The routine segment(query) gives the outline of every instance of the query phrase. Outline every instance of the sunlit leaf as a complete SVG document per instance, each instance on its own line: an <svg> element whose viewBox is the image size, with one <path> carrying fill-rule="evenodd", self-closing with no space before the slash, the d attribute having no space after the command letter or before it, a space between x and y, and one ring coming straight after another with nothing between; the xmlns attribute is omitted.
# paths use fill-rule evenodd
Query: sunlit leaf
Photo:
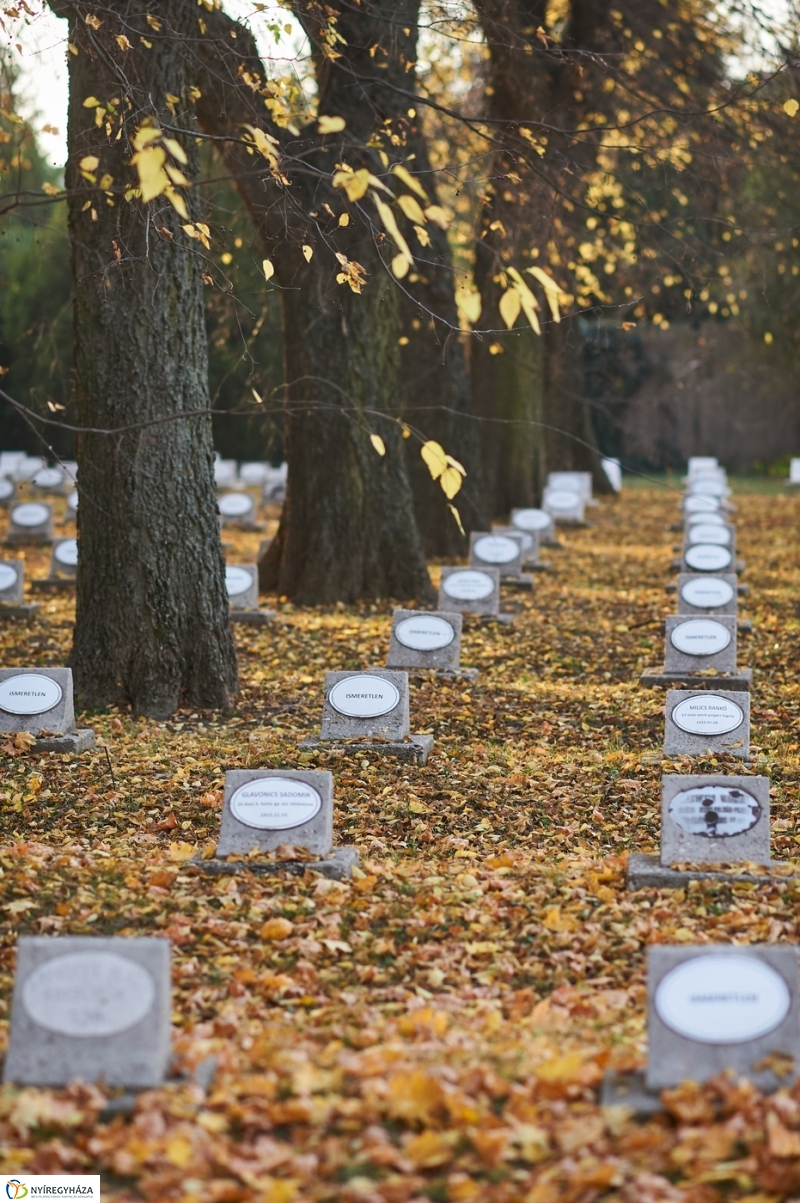
<svg viewBox="0 0 800 1203"><path fill-rule="evenodd" d="M340 132L346 128L346 122L341 116L320 116L318 121L317 130L322 135L334 134Z"/></svg>
<svg viewBox="0 0 800 1203"><path fill-rule="evenodd" d="M392 259L391 266L393 274L397 279L401 279L405 277L409 270L409 263L407 257L402 254L398 254Z"/></svg>
<svg viewBox="0 0 800 1203"><path fill-rule="evenodd" d="M372 198L377 208L385 229L396 245L401 254L407 261L408 267L413 266L414 261L407 243L400 231L393 212L390 206L373 193ZM393 270L396 276L398 274L393 263Z"/></svg>
<svg viewBox="0 0 800 1203"><path fill-rule="evenodd" d="M394 174L421 199L427 203L429 199L427 194L422 186L416 178L401 164L396 164L391 169Z"/></svg>
<svg viewBox="0 0 800 1203"><path fill-rule="evenodd" d="M344 190L349 201L353 203L362 198L366 193L370 184L370 174L365 168L355 172L337 171L333 177L333 187Z"/></svg>
<svg viewBox="0 0 800 1203"><path fill-rule="evenodd" d="M439 443L433 440L429 440L422 445L420 453L430 473L431 477L435 480L439 478L448 466L446 453Z"/></svg>
<svg viewBox="0 0 800 1203"><path fill-rule="evenodd" d="M438 205L429 205L425 210L425 216L437 225L444 230L448 229L450 222L450 216L445 209Z"/></svg>
<svg viewBox="0 0 800 1203"><path fill-rule="evenodd" d="M95 97L92 95L84 99L82 107L87 108L95 108L100 106L101 102Z"/></svg>
<svg viewBox="0 0 800 1203"><path fill-rule="evenodd" d="M452 500L461 489L463 481L463 476L455 467L447 466L440 476L440 484L448 500Z"/></svg>
<svg viewBox="0 0 800 1203"><path fill-rule="evenodd" d="M521 310L521 298L517 289L512 287L504 293L499 302L499 312L508 329L513 328Z"/></svg>
<svg viewBox="0 0 800 1203"><path fill-rule="evenodd" d="M545 290L546 298L555 322L560 322L559 296L560 290L556 282L542 269L538 267L532 267L525 270L532 275L541 283Z"/></svg>
<svg viewBox="0 0 800 1203"><path fill-rule="evenodd" d="M310 262L313 256L314 252L312 247L308 245L304 244L302 247L302 251L303 255L307 262Z"/></svg>
<svg viewBox="0 0 800 1203"><path fill-rule="evenodd" d="M262 264L262 268L266 281L270 280L274 274L275 269L273 264L269 259L265 259Z"/></svg>
<svg viewBox="0 0 800 1203"><path fill-rule="evenodd" d="M465 536L465 531L458 508L448 502L448 508L455 520L462 536Z"/></svg>
<svg viewBox="0 0 800 1203"><path fill-rule="evenodd" d="M794 117L800 108L800 102L794 98L790 98L784 103L783 108L784 112L790 117Z"/></svg>
<svg viewBox="0 0 800 1203"><path fill-rule="evenodd" d="M480 294L476 289L460 288L456 290L455 297L456 303L459 311L467 321L474 325L480 317L482 306Z"/></svg>
<svg viewBox="0 0 800 1203"><path fill-rule="evenodd" d="M385 456L386 452L385 444L381 436L374 434L370 434L370 441L373 447L379 456Z"/></svg>
<svg viewBox="0 0 800 1203"><path fill-rule="evenodd" d="M421 207L415 198L407 194L401 194L398 198L397 203L407 218L413 222L417 223L422 227L425 223L425 216Z"/></svg>

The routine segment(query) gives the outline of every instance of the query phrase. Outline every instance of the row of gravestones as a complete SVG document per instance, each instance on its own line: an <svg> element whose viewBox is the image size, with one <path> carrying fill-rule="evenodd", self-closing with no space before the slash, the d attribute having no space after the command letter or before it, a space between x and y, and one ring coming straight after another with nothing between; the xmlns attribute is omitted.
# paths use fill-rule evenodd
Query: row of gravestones
<svg viewBox="0 0 800 1203"><path fill-rule="evenodd" d="M687 1079L705 1081L729 1069L770 1091L795 1079L800 1058L800 1013L798 1009L798 950L792 946L681 945L651 947L648 951L648 1061L646 1074L609 1075L603 1087L604 1103L624 1104L643 1114L660 1109L658 1091ZM750 670L737 667L738 595L746 589L737 579L744 565L736 559L736 529L730 521L733 510L725 471L709 456L690 460L682 511L680 557L672 566L680 571L675 586L678 613L665 620L665 666L643 672L642 684L666 687L664 756L731 755L750 762ZM770 783L767 777L720 774L663 775L660 855L631 854L628 866L628 888L678 888L699 880L763 882L781 875L781 867L770 860L769 809Z"/></svg>
<svg viewBox="0 0 800 1203"><path fill-rule="evenodd" d="M159 1084L168 1072L170 1049L170 946L163 938L25 937L19 940L5 1079L22 1084L60 1085L77 1078L136 1089ZM429 669L443 679L475 678L477 671L460 666L463 615L475 614L482 620L506 620L499 610L501 581L530 587L522 566L540 567L539 542L555 544L553 515L544 510L514 510L511 527L473 535L469 568L443 568L438 611L394 611L387 665L358 672L329 672L326 677L320 736L302 742L301 748L338 748L359 754L386 755L424 765L431 750L432 736L410 734L408 670ZM303 872L310 866L329 877L348 877L359 858L356 848L333 848L333 778L331 772L315 770L239 770L226 773L219 840L214 857L194 862L198 869L211 873L262 872ZM70 669L0 669L0 732L29 732L41 749L77 750L92 743L93 732L76 732ZM271 858L288 841L298 851L296 860Z"/></svg>

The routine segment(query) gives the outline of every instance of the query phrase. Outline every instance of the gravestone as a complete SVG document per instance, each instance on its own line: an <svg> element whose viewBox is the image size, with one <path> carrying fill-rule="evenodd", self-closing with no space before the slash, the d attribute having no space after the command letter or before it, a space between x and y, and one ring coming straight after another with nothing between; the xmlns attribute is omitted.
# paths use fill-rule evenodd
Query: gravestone
<svg viewBox="0 0 800 1203"><path fill-rule="evenodd" d="M536 535L540 543L553 542L555 537L555 527L553 517L546 510L535 508L516 508L511 510L511 522L512 526Z"/></svg>
<svg viewBox="0 0 800 1203"><path fill-rule="evenodd" d="M707 511L703 510L698 512L694 511L687 512L684 519L684 522L687 532L696 526L709 525L714 525L723 527L728 525L728 520L725 514L719 510L715 510Z"/></svg>
<svg viewBox="0 0 800 1203"><path fill-rule="evenodd" d="M220 458L215 458L214 469L214 478L217 488L228 488L234 486L237 481L237 462L234 460L224 460Z"/></svg>
<svg viewBox="0 0 800 1203"><path fill-rule="evenodd" d="M5 604L22 602L24 598L24 562L20 560L11 560L7 561L0 561L0 603Z"/></svg>
<svg viewBox="0 0 800 1203"><path fill-rule="evenodd" d="M681 574L678 579L677 590L678 614L707 614L736 616L738 600L737 578L735 573L714 575Z"/></svg>
<svg viewBox="0 0 800 1203"><path fill-rule="evenodd" d="M247 486L262 487L268 478L270 471L270 465L264 462L258 461L244 462L239 466L239 479L241 483Z"/></svg>
<svg viewBox="0 0 800 1203"><path fill-rule="evenodd" d="M52 507L49 503L39 502L25 502L14 506L10 509L9 520L9 528L6 542L10 544L31 543L51 543L53 536L53 518Z"/></svg>
<svg viewBox="0 0 800 1203"><path fill-rule="evenodd" d="M51 751L82 752L94 747L94 732L90 729L75 729L72 670L68 668L38 668L22 669L0 669L0 736L26 731L37 738L33 751Z"/></svg>
<svg viewBox="0 0 800 1203"><path fill-rule="evenodd" d="M746 691L709 690L669 690L666 699L666 720L664 750L666 756L726 753L749 760L750 714L750 698Z"/></svg>
<svg viewBox="0 0 800 1203"><path fill-rule="evenodd" d="M62 577L75 578L77 570L79 550L77 540L73 538L65 538L54 541L51 559L50 580L57 580Z"/></svg>
<svg viewBox="0 0 800 1203"><path fill-rule="evenodd" d="M499 613L500 572L497 568L466 569L454 567L442 567L441 573L438 603L438 610L474 614L494 621L511 622L511 616Z"/></svg>
<svg viewBox="0 0 800 1203"><path fill-rule="evenodd" d="M19 939L11 1014L9 1047L4 1070L4 1082L22 1085L61 1087L77 1079L85 1082L136 1089L154 1088L163 1082L170 1060L170 943L164 938L71 936L61 937L26 936Z"/></svg>
<svg viewBox="0 0 800 1203"><path fill-rule="evenodd" d="M730 495L730 490L725 482L722 480L711 478L702 478L690 484L688 491L689 496L696 495L720 498L725 498Z"/></svg>
<svg viewBox="0 0 800 1203"><path fill-rule="evenodd" d="M46 466L45 460L41 457L34 457L24 454L18 462L13 474L14 479L19 483L26 483L32 480L36 473Z"/></svg>
<svg viewBox="0 0 800 1203"><path fill-rule="evenodd" d="M425 764L433 746L433 737L429 735L410 735L408 676L406 672L377 668L358 672L338 671L326 673L322 720L320 736L302 741L300 747L304 749L316 749L333 746L340 750L363 755L388 755L407 762Z"/></svg>
<svg viewBox="0 0 800 1203"><path fill-rule="evenodd" d="M470 567L479 569L496 567L500 571L501 581L529 589L533 587L534 578L529 574L522 573L523 541L526 536L523 532L504 533L494 532L472 532L470 536Z"/></svg>
<svg viewBox="0 0 800 1203"><path fill-rule="evenodd" d="M585 503L580 494L573 490L547 488L543 496L541 507L551 514L556 523L573 524L581 524L585 521L584 512Z"/></svg>
<svg viewBox="0 0 800 1203"><path fill-rule="evenodd" d="M792 458L790 462L789 478L785 486L794 490L800 487L800 458Z"/></svg>
<svg viewBox="0 0 800 1203"><path fill-rule="evenodd" d="M735 558L735 526L705 521L689 524L686 528L684 554L693 547L701 545L710 545L725 548Z"/></svg>
<svg viewBox="0 0 800 1203"><path fill-rule="evenodd" d="M727 615L708 617L673 615L666 619L666 648L665 667L666 671L700 670L713 668L721 672L736 672L736 620Z"/></svg>
<svg viewBox="0 0 800 1203"><path fill-rule="evenodd" d="M0 453L0 476L5 477L13 477L19 465L25 458L25 453L21 451L4 451Z"/></svg>
<svg viewBox="0 0 800 1203"><path fill-rule="evenodd" d="M495 525L493 529L493 534L516 538L520 541L521 551L521 561L523 569L531 569L535 571L550 571L551 563L540 560L539 555L540 536L535 532L526 530L510 525ZM524 574L519 580L524 583L528 579Z"/></svg>
<svg viewBox="0 0 800 1203"><path fill-rule="evenodd" d="M601 461L601 466L608 481L615 493L618 494L622 491L623 479L620 460L616 458L603 458Z"/></svg>
<svg viewBox="0 0 800 1203"><path fill-rule="evenodd" d="M264 625L274 620L276 612L270 609L259 609L258 574L257 565L226 565L225 582L228 595L230 609L229 613L231 622L248 625Z"/></svg>
<svg viewBox="0 0 800 1203"><path fill-rule="evenodd" d="M16 497L16 487L13 481L5 477L0 477L0 506L4 508L8 508L14 504Z"/></svg>
<svg viewBox="0 0 800 1203"><path fill-rule="evenodd" d="M65 479L65 475L63 471L60 467L43 467L34 475L31 482L34 487L42 492L56 492L60 491Z"/></svg>
<svg viewBox="0 0 800 1203"><path fill-rule="evenodd" d="M692 474L712 469L716 469L719 467L717 458L708 456L696 456L688 458L687 471L689 478Z"/></svg>
<svg viewBox="0 0 800 1203"><path fill-rule="evenodd" d="M256 510L254 500L249 494L240 492L223 493L218 499L218 508L223 526L238 526L246 528L254 526Z"/></svg>
<svg viewBox="0 0 800 1203"><path fill-rule="evenodd" d="M712 497L700 495L688 495L684 498L682 507L685 514L706 513L720 513L724 512L719 499Z"/></svg>
<svg viewBox="0 0 800 1203"><path fill-rule="evenodd" d="M585 505L592 503L592 472L576 471L553 471L548 474L546 487L547 491L558 491L563 490L578 494Z"/></svg>
<svg viewBox="0 0 800 1203"><path fill-rule="evenodd" d="M696 543L685 547L680 567L683 572L696 572L723 573L734 570L734 557L730 548L718 544Z"/></svg>
<svg viewBox="0 0 800 1203"><path fill-rule="evenodd" d="M463 619L460 613L452 611L415 611L396 609L393 614L389 651L386 663L386 668L419 669L434 669L438 676L450 677L457 676L472 680L478 676L478 669L462 668L460 664L460 651Z"/></svg>
<svg viewBox="0 0 800 1203"><path fill-rule="evenodd" d="M79 494L77 489L73 489L67 496L66 504L67 516L71 516L74 517L77 513L79 501Z"/></svg>

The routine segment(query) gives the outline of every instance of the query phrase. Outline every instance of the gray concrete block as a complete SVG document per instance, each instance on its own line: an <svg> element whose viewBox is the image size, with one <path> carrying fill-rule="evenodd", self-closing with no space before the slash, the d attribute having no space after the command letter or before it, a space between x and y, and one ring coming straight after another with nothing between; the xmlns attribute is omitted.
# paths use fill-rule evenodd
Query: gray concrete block
<svg viewBox="0 0 800 1203"><path fill-rule="evenodd" d="M393 758L405 763L425 766L434 744L434 736L425 734L409 736L404 740L324 740L318 737L313 737L302 740L299 745L300 749L318 751L322 750L337 752L352 756L371 757L379 756Z"/></svg>
<svg viewBox="0 0 800 1203"><path fill-rule="evenodd" d="M600 1095L600 1103L602 1107L623 1107L635 1116L645 1117L665 1111L658 1092L647 1090L644 1071L634 1071L627 1073L618 1073L610 1071L605 1076L601 1084Z"/></svg>
<svg viewBox="0 0 800 1203"><path fill-rule="evenodd" d="M535 531L526 531L513 525L496 525L492 527L493 534L513 537L519 539L521 543L521 561L523 569L527 567L538 567L540 563L539 558L539 534Z"/></svg>
<svg viewBox="0 0 800 1203"><path fill-rule="evenodd" d="M16 559L0 561L0 603L4 604L11 603L22 603L24 599L24 561Z"/></svg>
<svg viewBox="0 0 800 1203"><path fill-rule="evenodd" d="M336 880L345 880L351 878L353 868L359 864L360 856L358 849L353 846L342 846L331 849L323 859L316 861L291 860L287 861L232 861L191 859L187 864L205 874L218 876L248 872L264 876L285 873L296 876L301 876L307 871L315 872L325 877Z"/></svg>
<svg viewBox="0 0 800 1203"><path fill-rule="evenodd" d="M729 945L668 946L658 945L648 948L648 1060L645 1083L648 1091L661 1090L687 1080L704 1082L729 1069L752 1081L759 1090L772 1091L795 1082L800 1061L800 1009L798 1005L798 949L795 945L737 947ZM781 1064L787 1068L784 1077L776 1072Z"/></svg>
<svg viewBox="0 0 800 1203"><path fill-rule="evenodd" d="M749 759L750 717L750 700L748 692L706 689L702 690L668 690L666 701L664 754L668 756L685 755L702 755L709 751L713 753L726 752L744 759Z"/></svg>
<svg viewBox="0 0 800 1203"><path fill-rule="evenodd" d="M69 936L65 937L24 937L19 940L11 1015L9 1047L3 1080L21 1085L64 1086L75 1079L133 1088L157 1087L167 1072L170 1053L170 945L166 939Z"/></svg>
<svg viewBox="0 0 800 1203"><path fill-rule="evenodd" d="M323 740L350 739L362 737L375 737L385 740L401 740L409 734L410 725L409 708L408 676L406 672L388 669L370 669L362 672L337 671L326 673L322 721L320 736Z"/></svg>
<svg viewBox="0 0 800 1203"><path fill-rule="evenodd" d="M37 752L55 752L67 754L79 754L93 749L95 745L95 733L93 729L77 729L76 731L60 736L46 736L37 738L36 742L30 751Z"/></svg>
<svg viewBox="0 0 800 1203"><path fill-rule="evenodd" d="M39 604L35 603L25 603L17 605L0 602L0 622L5 621L27 621L33 618L41 608Z"/></svg>
<svg viewBox="0 0 800 1203"><path fill-rule="evenodd" d="M387 668L425 668L443 671L457 671L460 667L460 651L463 620L460 613L452 611L415 611L397 608L393 614L389 650L386 664Z"/></svg>
<svg viewBox="0 0 800 1203"><path fill-rule="evenodd" d="M9 525L6 543L10 545L30 543L34 544L51 543L53 536L53 512L51 503L37 501L18 504L10 508Z"/></svg>
<svg viewBox="0 0 800 1203"><path fill-rule="evenodd" d="M218 498L218 509L222 526L238 527L242 529L258 529L256 522L256 507L254 499L247 492L230 492L221 494Z"/></svg>
<svg viewBox="0 0 800 1203"><path fill-rule="evenodd" d="M783 862L770 861L771 872L762 874L735 871L692 868L678 870L661 864L659 856L652 854L630 853L626 873L626 888L633 891L647 888L662 889L682 889L694 881L724 882L730 884L741 882L758 884L789 881L795 876Z"/></svg>
<svg viewBox="0 0 800 1203"><path fill-rule="evenodd" d="M666 618L666 638L665 671L677 671L715 669L721 672L736 672L737 626L735 617L726 615L711 617L672 615Z"/></svg>
<svg viewBox="0 0 800 1203"><path fill-rule="evenodd" d="M715 615L725 615L736 616L738 599L737 578L735 573L702 574L696 573L681 573L677 583L677 608L679 614Z"/></svg>
<svg viewBox="0 0 800 1203"><path fill-rule="evenodd" d="M59 538L54 541L51 557L50 574L50 579L57 579L61 577L76 578L78 559L78 543L76 538Z"/></svg>
<svg viewBox="0 0 800 1203"><path fill-rule="evenodd" d="M729 548L711 544L697 544L690 547L685 548L680 560L676 561L675 566L679 568L682 573L712 573L716 574L741 571Z"/></svg>
<svg viewBox="0 0 800 1203"><path fill-rule="evenodd" d="M511 512L511 525L524 531L536 535L540 543L552 542L555 538L555 524L551 514L542 509L532 508L513 508Z"/></svg>
<svg viewBox="0 0 800 1203"><path fill-rule="evenodd" d="M27 731L34 735L63 736L75 732L72 671L68 668L51 669L37 668L23 669L0 669L0 733Z"/></svg>
<svg viewBox="0 0 800 1203"><path fill-rule="evenodd" d="M661 863L668 866L676 863L730 863L745 861L768 866L770 862L769 797L770 779L760 776L716 775L664 775L662 779Z"/></svg>
<svg viewBox="0 0 800 1203"><path fill-rule="evenodd" d="M230 623L255 626L264 626L269 624L276 618L276 611L269 609L237 609L231 608L229 615Z"/></svg>
<svg viewBox="0 0 800 1203"><path fill-rule="evenodd" d="M442 611L455 611L496 618L499 614L500 588L500 572L496 567L492 568L484 567L480 569L451 567L442 567L438 602L438 609Z"/></svg>
<svg viewBox="0 0 800 1203"><path fill-rule="evenodd" d="M226 773L220 836L216 852L217 857L249 853L255 848L265 851L273 851L280 845L291 844L306 848L309 852L324 856L330 851L333 839L333 778L331 772L311 770L256 770L232 770Z"/></svg>
<svg viewBox="0 0 800 1203"><path fill-rule="evenodd" d="M509 577L519 577L522 571L523 537L522 532L510 535L493 532L474 532L470 533L470 569L498 568L502 578Z"/></svg>
<svg viewBox="0 0 800 1203"><path fill-rule="evenodd" d="M692 523L684 532L683 552L684 558L691 547L700 546L717 546L726 548L734 561L736 557L736 527L730 524L723 524L704 522Z"/></svg>
<svg viewBox="0 0 800 1203"><path fill-rule="evenodd" d="M689 689L722 688L728 691L749 691L752 684L752 668L743 668L734 673L722 673L716 672L708 673L676 670L668 672L655 666L644 670L640 677L640 684L646 687L683 687Z"/></svg>
<svg viewBox="0 0 800 1203"><path fill-rule="evenodd" d="M225 581L230 606L232 610L257 608L259 603L258 584L258 570L257 565L243 564L241 565L226 565L225 572Z"/></svg>

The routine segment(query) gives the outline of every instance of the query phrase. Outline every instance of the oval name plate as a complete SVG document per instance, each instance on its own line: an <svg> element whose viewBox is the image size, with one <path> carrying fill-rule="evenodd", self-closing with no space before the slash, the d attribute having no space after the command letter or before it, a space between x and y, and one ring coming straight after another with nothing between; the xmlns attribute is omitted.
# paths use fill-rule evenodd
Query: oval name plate
<svg viewBox="0 0 800 1203"><path fill-rule="evenodd" d="M727 525L727 520L720 510L689 512L686 517L686 523L691 527L698 524L709 524L719 526L723 526Z"/></svg>
<svg viewBox="0 0 800 1203"><path fill-rule="evenodd" d="M710 656L725 650L731 642L731 633L722 623L706 618L695 618L679 624L672 630L670 638L673 646L682 653L694 656Z"/></svg>
<svg viewBox="0 0 800 1203"><path fill-rule="evenodd" d="M22 999L25 1011L37 1025L58 1034L73 1037L94 1038L118 1035L141 1022L152 1008L155 998L155 984L150 973L138 963L112 952L88 951L57 956L43 963L29 975L23 986Z"/></svg>
<svg viewBox="0 0 800 1203"><path fill-rule="evenodd" d="M721 498L728 493L728 488L723 482L712 479L701 479L691 485L691 495L697 495Z"/></svg>
<svg viewBox="0 0 800 1203"><path fill-rule="evenodd" d="M745 954L725 953L691 958L666 974L657 987L654 1002L656 1012L664 1024L677 1034L702 1043L713 1044L741 1043L753 1040L774 1030L786 1018L790 1005L789 990L782 976L760 959Z"/></svg>
<svg viewBox="0 0 800 1203"><path fill-rule="evenodd" d="M328 696L328 701L337 712L347 717L362 718L373 718L387 714L396 708L400 700L400 693L396 686L389 680L369 674L355 674L337 682L331 689Z"/></svg>
<svg viewBox="0 0 800 1203"><path fill-rule="evenodd" d="M501 535L487 535L476 540L473 546L473 552L479 559L492 564L504 564L512 562L520 556L520 544L515 540L509 537Z"/></svg>
<svg viewBox="0 0 800 1203"><path fill-rule="evenodd" d="M0 709L8 713L19 715L37 715L47 712L59 704L64 693L58 682L51 678L37 673L19 673L0 682Z"/></svg>
<svg viewBox="0 0 800 1203"><path fill-rule="evenodd" d="M5 500L13 495L15 491L15 487L12 481L5 478L0 478L0 500Z"/></svg>
<svg viewBox="0 0 800 1203"><path fill-rule="evenodd" d="M18 579L17 571L13 567L8 564L0 563L0 592L3 592L15 586Z"/></svg>
<svg viewBox="0 0 800 1203"><path fill-rule="evenodd" d="M687 513L708 512L714 512L719 510L719 501L713 497L697 494L690 494L685 498L684 505L684 509Z"/></svg>
<svg viewBox="0 0 800 1203"><path fill-rule="evenodd" d="M240 517L251 512L253 508L253 502L249 495L242 493L231 493L223 495L219 498L218 503L219 510L222 515L226 517Z"/></svg>
<svg viewBox="0 0 800 1203"><path fill-rule="evenodd" d="M741 834L752 829L761 817L762 809L756 798L745 790L719 785L692 787L675 795L668 805L668 812L673 821L687 833L713 838L728 837Z"/></svg>
<svg viewBox="0 0 800 1203"><path fill-rule="evenodd" d="M546 503L549 508L559 511L565 511L582 507L582 502L578 493L561 489L548 492L546 498Z"/></svg>
<svg viewBox="0 0 800 1203"><path fill-rule="evenodd" d="M322 798L319 792L302 780L283 777L266 777L255 779L237 788L231 796L229 804L232 815L241 823L252 828L264 830L284 830L300 826L312 820L321 810Z"/></svg>
<svg viewBox="0 0 800 1203"><path fill-rule="evenodd" d="M398 641L405 647L419 651L434 651L449 646L455 638L455 631L452 625L441 617L424 615L417 618L408 617L399 622L394 633Z"/></svg>
<svg viewBox="0 0 800 1203"><path fill-rule="evenodd" d="M700 608L715 609L729 604L734 599L734 587L728 582L719 578L709 577L687 581L681 588L681 596L687 604Z"/></svg>
<svg viewBox="0 0 800 1203"><path fill-rule="evenodd" d="M729 546L731 542L731 530L725 525L704 522L690 526L688 533L688 538L691 544L708 544Z"/></svg>
<svg viewBox="0 0 800 1203"><path fill-rule="evenodd" d="M47 522L49 515L49 510L43 503L29 502L14 507L11 512L11 521L19 526L30 527L40 526Z"/></svg>
<svg viewBox="0 0 800 1203"><path fill-rule="evenodd" d="M79 495L77 490L73 490L67 498L67 508L73 511L77 511L79 499Z"/></svg>
<svg viewBox="0 0 800 1203"><path fill-rule="evenodd" d="M252 585L253 581L253 577L247 569L237 566L231 566L225 568L225 579L226 589L229 596L237 596L247 591Z"/></svg>
<svg viewBox="0 0 800 1203"><path fill-rule="evenodd" d="M64 473L59 468L43 468L33 476L33 482L37 487L44 488L52 488L61 484L64 479Z"/></svg>
<svg viewBox="0 0 800 1203"><path fill-rule="evenodd" d="M706 735L722 735L737 729L744 722L744 712L734 701L709 693L704 693L679 702L672 710L671 719L679 729L689 734Z"/></svg>
<svg viewBox="0 0 800 1203"><path fill-rule="evenodd" d="M689 567L697 571L721 571L731 566L732 554L726 547L705 543L689 546L684 555L684 560Z"/></svg>
<svg viewBox="0 0 800 1203"><path fill-rule="evenodd" d="M476 570L465 569L452 573L442 580L442 590L447 596L457 600L471 601L476 600L482 600L490 596L495 588L494 580L487 574Z"/></svg>
<svg viewBox="0 0 800 1203"><path fill-rule="evenodd" d="M513 525L523 530L532 531L538 531L548 529L552 523L552 518L545 511L535 508L529 508L517 511L513 518Z"/></svg>
<svg viewBox="0 0 800 1203"><path fill-rule="evenodd" d="M57 561L67 567L73 567L77 566L78 560L78 544L76 539L68 539L58 543L54 550L54 556Z"/></svg>

